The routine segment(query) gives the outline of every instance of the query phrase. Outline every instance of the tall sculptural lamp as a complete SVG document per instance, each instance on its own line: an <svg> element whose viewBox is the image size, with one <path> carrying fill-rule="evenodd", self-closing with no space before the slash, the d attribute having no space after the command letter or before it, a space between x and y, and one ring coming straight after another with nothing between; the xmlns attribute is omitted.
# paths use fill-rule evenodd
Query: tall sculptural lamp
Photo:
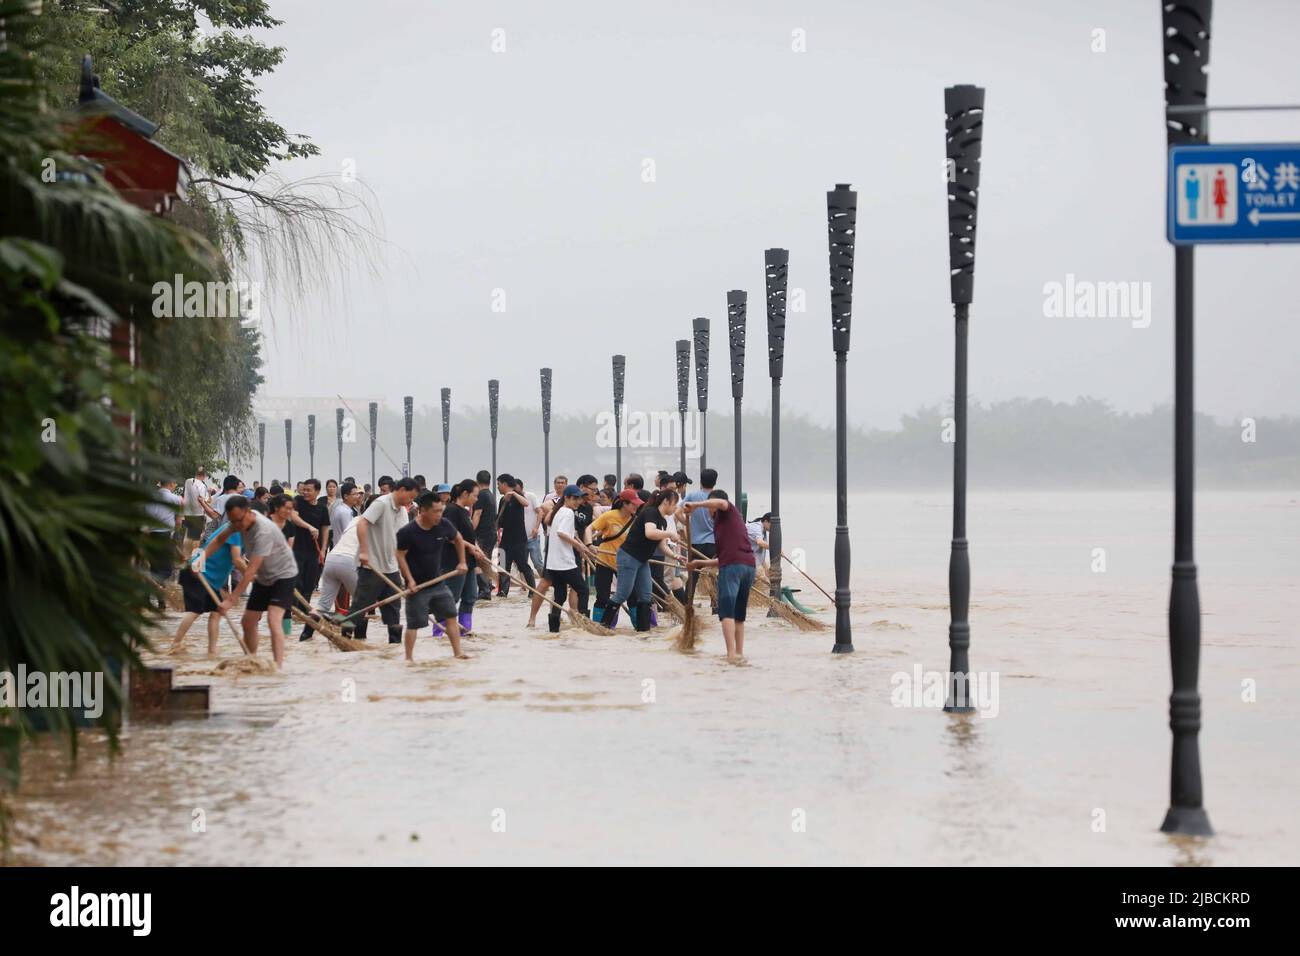
<svg viewBox="0 0 1300 956"><path fill-rule="evenodd" d="M285 427L286 457L286 482L291 483L292 479L291 454L292 440L292 418L286 418L284 423Z"/></svg>
<svg viewBox="0 0 1300 956"><path fill-rule="evenodd" d="M966 525L967 442L967 354L969 310L973 295L978 194L981 163L982 127L984 115L984 90L971 84L945 88L948 226L951 300L954 308L955 329L953 518L949 573L950 609L949 645L950 661L945 711L952 713L971 713L974 709L970 693L969 646L970 565Z"/></svg>
<svg viewBox="0 0 1300 956"><path fill-rule="evenodd" d="M499 386L499 380L494 379L488 381L491 442L491 466L492 474L490 483L492 488L493 500L497 499L497 487L496 483L497 469L497 456L496 452L498 432Z"/></svg>
<svg viewBox="0 0 1300 956"><path fill-rule="evenodd" d="M308 436L309 458L309 477L315 477L314 460L315 441L316 425L316 418L315 414L308 414Z"/></svg>
<svg viewBox="0 0 1300 956"><path fill-rule="evenodd" d="M680 440L680 470L686 472L686 417L688 409L691 354L691 340L676 340L676 356L678 408L681 431Z"/></svg>
<svg viewBox="0 0 1300 956"><path fill-rule="evenodd" d="M449 387L442 387L441 394L442 436L444 447L444 483L449 483L449 435L451 391Z"/></svg>
<svg viewBox="0 0 1300 956"><path fill-rule="evenodd" d="M371 456L372 474L372 480L371 484L372 492L377 494L378 490L376 481L375 452L377 441L377 424L378 402L369 402L369 421L370 425L369 432Z"/></svg>
<svg viewBox="0 0 1300 956"><path fill-rule="evenodd" d="M742 475L742 405L744 376L747 294L744 290L732 290L727 293L727 307L730 353L731 387L733 401L734 431L734 481L733 504L744 514Z"/></svg>
<svg viewBox="0 0 1300 956"><path fill-rule="evenodd" d="M264 471L264 462L266 435L266 422L258 422L258 429L259 461L259 485L265 486Z"/></svg>
<svg viewBox="0 0 1300 956"><path fill-rule="evenodd" d="M850 618L851 595L850 586L850 549L847 516L847 357L850 345L857 197L849 184L838 184L834 190L827 194L829 262L833 342L836 365L836 436L837 520L834 549L836 580L835 600L836 617L834 653L851 653L853 649Z"/></svg>
<svg viewBox="0 0 1300 956"><path fill-rule="evenodd" d="M413 473L413 465L411 459L413 422L413 396L404 396L404 417L406 454L403 477L410 477Z"/></svg>
<svg viewBox="0 0 1300 956"><path fill-rule="evenodd" d="M342 454L343 446L344 416L344 408L336 408L336 429L338 466L337 478L341 485L343 478Z"/></svg>
<svg viewBox="0 0 1300 956"><path fill-rule="evenodd" d="M770 505L771 519L768 537L770 595L774 602L782 600L780 492L780 389L783 367L788 277L788 250L773 248L765 251L765 268L769 371L772 387L771 432L771 494ZM769 610L769 616L778 616L774 608Z"/></svg>
<svg viewBox="0 0 1300 956"><path fill-rule="evenodd" d="M1200 647L1200 615L1197 573L1193 545L1194 453L1194 245L1177 245L1174 252L1175 314L1174 451L1174 558L1169 613L1169 639L1173 685L1169 709L1173 742L1171 772L1170 805L1161 828L1163 832L1207 836L1213 833L1203 802L1198 735L1201 727L1201 703L1198 687ZM1181 107L1166 114L1167 147L1208 142L1205 108L1207 97L1212 0L1179 0L1162 4L1166 107Z"/></svg>
<svg viewBox="0 0 1300 956"><path fill-rule="evenodd" d="M696 387L697 409L700 415L701 453L699 466L701 471L706 467L707 451L707 416L708 394L709 345L710 327L709 320L701 317L693 320L693 334L696 369Z"/></svg>
<svg viewBox="0 0 1300 956"><path fill-rule="evenodd" d="M615 419L616 465L617 480L620 484L624 478L621 462L622 441L621 436L621 421L622 409L625 392L625 373L626 359L624 355L613 355L612 361L614 413Z"/></svg>
<svg viewBox="0 0 1300 956"><path fill-rule="evenodd" d="M544 455L544 467L543 480L540 486L545 488L550 481L549 448L549 438L551 422L552 374L552 368L542 368L540 372L542 407L542 416Z"/></svg>

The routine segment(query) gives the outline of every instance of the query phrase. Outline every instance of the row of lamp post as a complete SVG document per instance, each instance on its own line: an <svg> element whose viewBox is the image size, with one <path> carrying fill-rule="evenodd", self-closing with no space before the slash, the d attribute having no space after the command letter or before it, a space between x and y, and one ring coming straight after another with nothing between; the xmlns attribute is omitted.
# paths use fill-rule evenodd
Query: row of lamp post
<svg viewBox="0 0 1300 956"><path fill-rule="evenodd" d="M970 562L966 523L968 351L970 307L973 300L975 249L985 90L972 84L945 88L950 297L954 315L954 415L952 535L949 568L949 678L944 711L967 714L973 710L970 694ZM1199 750L1200 698L1197 690L1200 638L1199 601L1192 532L1193 471L1193 246L1175 246L1175 551L1169 612L1170 646L1174 686L1170 701L1170 724L1173 735L1170 806L1162 830L1203 835L1212 833L1202 802ZM828 251L836 414L835 637L833 653L852 653L849 527L847 501L847 369L852 316L857 195L848 183L827 192ZM1168 146L1208 142L1205 117L1211 0L1181 0L1162 4ZM764 251L769 371L772 391L771 438L771 597L781 600L780 439L780 389L783 370L789 251L775 248ZM696 366L696 401L700 422L700 469L706 468L710 322L702 316L692 322L693 338L676 341L677 402L681 428L680 467L686 468L686 421L692 348ZM734 422L734 492L736 505L743 508L742 459L742 409L747 308L747 292L735 289L726 293ZM626 356L612 356L616 472L622 477L622 418L625 394ZM549 481L552 369L541 369L544 472ZM493 472L495 476L499 382L489 381ZM441 389L445 482L448 476L450 389ZM308 417L309 454L314 471L315 415ZM370 403L372 482L377 405ZM406 398L407 462L411 453L411 397ZM259 470L264 466L265 423L259 423ZM285 420L286 454L290 461L292 420ZM341 473L342 409L338 410L340 469Z"/></svg>

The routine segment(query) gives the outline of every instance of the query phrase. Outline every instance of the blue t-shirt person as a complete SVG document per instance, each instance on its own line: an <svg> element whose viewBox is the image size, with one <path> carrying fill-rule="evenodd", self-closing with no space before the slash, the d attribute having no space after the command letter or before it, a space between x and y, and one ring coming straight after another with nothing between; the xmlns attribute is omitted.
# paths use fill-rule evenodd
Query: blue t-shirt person
<svg viewBox="0 0 1300 956"><path fill-rule="evenodd" d="M689 517L692 545L707 544L715 544L714 525L710 510L706 508L693 510ZM687 502L703 501L708 499L710 491L705 489L698 489L687 493L684 499Z"/></svg>
<svg viewBox="0 0 1300 956"><path fill-rule="evenodd" d="M235 532L223 544L206 559L202 574L214 591L219 591L228 586L233 564L231 547L242 547L241 533ZM224 521L202 540L201 548L205 548L211 539L226 528L228 522Z"/></svg>

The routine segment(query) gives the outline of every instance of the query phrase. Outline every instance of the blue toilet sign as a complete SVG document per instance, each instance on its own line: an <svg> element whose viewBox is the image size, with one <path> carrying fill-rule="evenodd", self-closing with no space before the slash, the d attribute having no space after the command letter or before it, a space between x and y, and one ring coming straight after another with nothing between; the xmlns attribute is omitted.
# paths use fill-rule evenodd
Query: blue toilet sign
<svg viewBox="0 0 1300 956"><path fill-rule="evenodd" d="M1300 145L1290 144L1179 145L1169 151L1167 239L1174 244L1300 242Z"/></svg>

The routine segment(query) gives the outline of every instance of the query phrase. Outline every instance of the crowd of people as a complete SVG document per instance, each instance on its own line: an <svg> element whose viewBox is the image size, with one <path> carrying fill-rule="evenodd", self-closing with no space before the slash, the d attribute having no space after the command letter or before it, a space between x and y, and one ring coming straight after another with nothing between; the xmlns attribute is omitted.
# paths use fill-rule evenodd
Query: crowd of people
<svg viewBox="0 0 1300 956"><path fill-rule="evenodd" d="M634 632L648 632L666 607L688 602L688 584L705 568L716 574L716 587L709 590L712 611L721 621L729 658L742 658L749 592L768 548L769 514L747 523L710 468L702 470L698 489L687 473L662 471L648 484L641 474L628 474L619 487L616 475L555 476L551 490L539 499L515 475L485 471L454 484L427 485L424 477L379 477L374 490L349 478L251 487L233 473L216 486L201 467L178 490L174 479L159 482L146 533L169 536L184 557L178 572L168 561L150 568L162 594L175 573L185 608L172 642L178 648L197 618L207 615L208 653L216 654L221 619L247 594L240 627L246 647L257 653L261 620L266 615L275 663L283 666L286 637L292 634L294 608L301 614L300 640L311 640L323 623L351 615L354 639L367 640L372 616L386 628L390 644L403 644L406 660L413 660L418 634L427 627L434 638L446 636L453 656L464 659L461 636L473 633L475 605L509 596L513 582L531 595L526 626L533 629L544 605L548 630L559 632L563 607L613 630L624 611Z"/></svg>

